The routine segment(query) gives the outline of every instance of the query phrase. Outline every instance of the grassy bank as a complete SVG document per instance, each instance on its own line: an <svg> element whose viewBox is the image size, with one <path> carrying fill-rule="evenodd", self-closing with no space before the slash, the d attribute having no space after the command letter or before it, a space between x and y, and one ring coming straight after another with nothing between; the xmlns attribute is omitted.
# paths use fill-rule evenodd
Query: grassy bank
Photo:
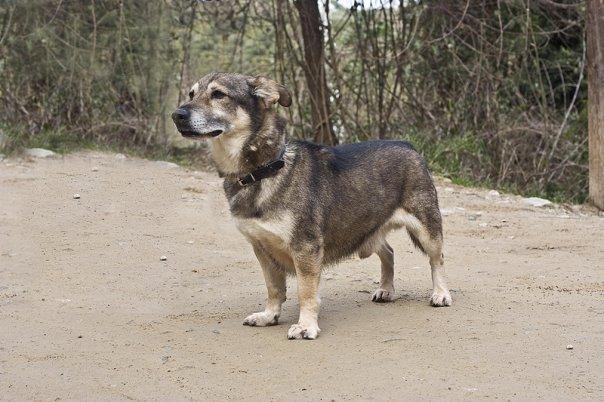
<svg viewBox="0 0 604 402"><path fill-rule="evenodd" d="M18 155L24 148L44 148L60 154L65 154L78 151L92 150L96 151L121 153L132 156L154 160L164 160L176 163L182 166L196 168L207 169L210 165L205 150L201 147L182 148L157 144L137 145L121 140L99 142L84 138L76 132L65 130L44 130L34 136L21 135L19 131L11 131L3 130L5 138L4 145L0 147L0 152L9 155Z"/></svg>
<svg viewBox="0 0 604 402"><path fill-rule="evenodd" d="M451 179L454 184L471 187L492 188L511 193L546 198L559 203L584 203L587 195L585 192L570 194L566 189L559 186L550 186L545 192L530 186L522 188L516 184L496 181L489 177L477 178L476 172L482 169L489 169L492 164L484 150L484 145L473 137L459 137L453 140L429 141L423 135L407 135L404 139L412 143L418 151L424 155L432 171L437 174ZM208 169L211 165L204 147L193 147L187 148L168 146L162 144L138 145L119 140L98 142L83 138L75 132L66 130L50 130L42 131L34 136L22 135L16 130L12 131L3 129L4 140L0 152L9 155L19 154L24 148L45 148L61 154L84 150L91 150L109 152L117 152L146 159L171 161L182 166L199 169Z"/></svg>

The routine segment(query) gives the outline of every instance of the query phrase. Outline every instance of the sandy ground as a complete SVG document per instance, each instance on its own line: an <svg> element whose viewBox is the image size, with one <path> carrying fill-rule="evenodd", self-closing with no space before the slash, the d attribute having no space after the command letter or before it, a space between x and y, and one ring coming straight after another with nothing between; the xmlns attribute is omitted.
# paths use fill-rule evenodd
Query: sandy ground
<svg viewBox="0 0 604 402"><path fill-rule="evenodd" d="M266 294L260 269L249 246L231 221L218 177L212 173L191 171L157 162L117 157L112 154L86 153L51 159L24 160L12 159L0 162L0 400L205 400L209 399L312 400L498 399L604 400L604 219L588 209L538 208L525 206L518 196L487 196L487 191L463 188L439 181L438 189L445 218L446 266L454 302L451 308L432 308L428 304L431 283L427 259L414 250L403 231L389 237L395 251L397 300L390 304L374 304L369 299L379 277L379 261L375 256L365 260L352 259L326 271L322 284L321 336L315 341L287 341L286 330L296 320L297 304L293 279L280 326L265 328L243 327L244 316L261 308Z"/></svg>

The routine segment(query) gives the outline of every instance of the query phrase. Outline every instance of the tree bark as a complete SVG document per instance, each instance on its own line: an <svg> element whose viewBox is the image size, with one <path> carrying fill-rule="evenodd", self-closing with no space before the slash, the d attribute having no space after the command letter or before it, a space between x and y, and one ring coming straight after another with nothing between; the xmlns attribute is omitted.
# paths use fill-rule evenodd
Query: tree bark
<svg viewBox="0 0 604 402"><path fill-rule="evenodd" d="M187 99L186 94L189 92L185 90L186 85L192 85L190 78L190 50L196 17L197 5L197 1L192 1L190 7L190 11L188 24L186 34L183 39L183 55L181 65L178 98L177 105L181 105L182 101ZM186 9L181 16L184 20L186 17Z"/></svg>
<svg viewBox="0 0 604 402"><path fill-rule="evenodd" d="M334 132L331 120L329 93L325 74L323 28L317 0L296 0L294 3L298 12L303 41L304 53L304 70L311 102L311 116L314 129L314 139L317 143L334 145L338 142Z"/></svg>
<svg viewBox="0 0 604 402"><path fill-rule="evenodd" d="M592 203L600 209L604 210L604 0L587 0L587 43L588 75L588 120L589 142L589 197Z"/></svg>

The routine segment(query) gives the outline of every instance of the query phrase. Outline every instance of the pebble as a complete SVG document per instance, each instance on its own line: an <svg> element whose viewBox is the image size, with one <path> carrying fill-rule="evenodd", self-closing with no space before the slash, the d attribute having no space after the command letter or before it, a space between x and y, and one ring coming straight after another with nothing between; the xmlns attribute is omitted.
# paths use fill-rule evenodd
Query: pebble
<svg viewBox="0 0 604 402"><path fill-rule="evenodd" d="M573 350L574 348L572 344L568 344L566 347L567 350Z"/></svg>
<svg viewBox="0 0 604 402"><path fill-rule="evenodd" d="M479 223L479 227L487 227L488 225L487 223L481 222L483 223Z"/></svg>
<svg viewBox="0 0 604 402"><path fill-rule="evenodd" d="M73 198L76 199L80 199L81 196L79 195L81 194L77 194L77 193L73 195Z"/></svg>
<svg viewBox="0 0 604 402"><path fill-rule="evenodd" d="M487 195L490 197L499 197L500 195L500 193L496 190L490 190Z"/></svg>
<svg viewBox="0 0 604 402"><path fill-rule="evenodd" d="M155 161L155 164L160 167L170 169L174 168L178 168L179 166L178 164L166 161Z"/></svg>
<svg viewBox="0 0 604 402"><path fill-rule="evenodd" d="M29 148L24 150L24 154L31 157L40 158L46 158L51 157L55 155L56 154L52 151L40 148Z"/></svg>
<svg viewBox="0 0 604 402"><path fill-rule="evenodd" d="M93 167L91 170L91 171L96 172L100 169L97 167Z"/></svg>
<svg viewBox="0 0 604 402"><path fill-rule="evenodd" d="M160 257L160 261L165 261L167 260L167 256L163 255Z"/></svg>
<svg viewBox="0 0 604 402"><path fill-rule="evenodd" d="M471 213L473 214L469 214L467 217L468 220L473 221L477 220L482 214L480 213Z"/></svg>
<svg viewBox="0 0 604 402"><path fill-rule="evenodd" d="M187 244L194 244L194 241L193 240L189 240L188 239Z"/></svg>
<svg viewBox="0 0 604 402"><path fill-rule="evenodd" d="M546 199L544 199L536 197L528 197L530 198L525 198L523 199L523 203L535 207L542 207L551 206L552 202Z"/></svg>
<svg viewBox="0 0 604 402"><path fill-rule="evenodd" d="M126 156L124 154L120 153L119 153L115 155L115 159L122 160L126 159Z"/></svg>
<svg viewBox="0 0 604 402"><path fill-rule="evenodd" d="M448 216L453 214L454 212L454 210L450 208L441 208L440 211L442 216Z"/></svg>

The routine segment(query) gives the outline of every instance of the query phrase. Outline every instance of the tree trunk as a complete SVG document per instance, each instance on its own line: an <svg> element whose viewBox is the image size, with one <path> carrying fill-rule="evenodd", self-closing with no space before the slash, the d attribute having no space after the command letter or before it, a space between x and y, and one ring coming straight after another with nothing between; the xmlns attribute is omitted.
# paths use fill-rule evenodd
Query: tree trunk
<svg viewBox="0 0 604 402"><path fill-rule="evenodd" d="M180 72L178 99L177 105L181 105L182 101L187 99L188 90L185 86L193 84L190 78L190 51L196 17L197 2L192 0L190 10L185 10L180 17L184 20L187 18L186 12L189 11L189 19L186 32L184 36L182 44L183 48L182 53L183 53Z"/></svg>
<svg viewBox="0 0 604 402"><path fill-rule="evenodd" d="M298 12L303 39L304 55L304 70L311 102L311 116L314 129L314 139L317 143L334 145L338 142L331 122L329 94L325 73L323 39L323 27L319 11L317 0L296 0L294 3Z"/></svg>
<svg viewBox="0 0 604 402"><path fill-rule="evenodd" d="M589 196L592 203L597 207L604 210L604 0L587 0L587 29L588 75L588 120L589 142Z"/></svg>

